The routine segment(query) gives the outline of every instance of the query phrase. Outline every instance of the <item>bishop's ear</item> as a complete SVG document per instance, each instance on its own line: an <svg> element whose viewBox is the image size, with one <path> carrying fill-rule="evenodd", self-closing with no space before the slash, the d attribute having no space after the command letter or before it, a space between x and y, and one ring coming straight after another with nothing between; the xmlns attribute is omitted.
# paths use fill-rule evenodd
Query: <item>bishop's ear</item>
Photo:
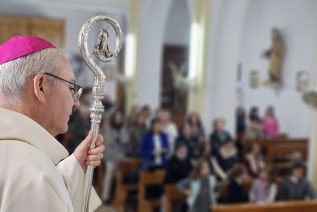
<svg viewBox="0 0 317 212"><path fill-rule="evenodd" d="M45 95L47 91L47 81L42 73L38 73L33 79L33 87L34 93L38 100L43 103L46 101Z"/></svg>

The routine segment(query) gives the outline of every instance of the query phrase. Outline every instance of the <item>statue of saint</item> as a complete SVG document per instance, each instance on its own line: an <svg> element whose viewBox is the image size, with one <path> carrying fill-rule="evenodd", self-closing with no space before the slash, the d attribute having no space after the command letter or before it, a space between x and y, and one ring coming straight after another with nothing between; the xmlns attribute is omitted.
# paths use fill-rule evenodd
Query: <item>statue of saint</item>
<svg viewBox="0 0 317 212"><path fill-rule="evenodd" d="M277 28L273 28L271 32L272 34L272 38L271 36L272 41L272 45L269 49L265 51L263 56L269 60L268 73L268 80L264 82L267 85L273 85L273 84L277 85L281 85L282 83L282 66L284 55L284 50L283 41L280 33Z"/></svg>

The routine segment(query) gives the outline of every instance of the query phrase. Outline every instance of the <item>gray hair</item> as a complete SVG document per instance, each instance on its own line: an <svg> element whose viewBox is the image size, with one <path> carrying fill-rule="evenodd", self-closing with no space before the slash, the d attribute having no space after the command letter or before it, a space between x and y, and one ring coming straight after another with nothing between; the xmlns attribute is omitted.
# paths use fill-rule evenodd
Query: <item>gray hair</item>
<svg viewBox="0 0 317 212"><path fill-rule="evenodd" d="M0 65L0 96L8 98L11 100L15 100L20 99L23 95L23 93L26 88L28 80L32 79L36 74L45 72L49 73L58 74L59 71L62 64L63 58L65 58L63 50L56 48L48 48L50 49L45 49L14 60L8 62Z"/></svg>

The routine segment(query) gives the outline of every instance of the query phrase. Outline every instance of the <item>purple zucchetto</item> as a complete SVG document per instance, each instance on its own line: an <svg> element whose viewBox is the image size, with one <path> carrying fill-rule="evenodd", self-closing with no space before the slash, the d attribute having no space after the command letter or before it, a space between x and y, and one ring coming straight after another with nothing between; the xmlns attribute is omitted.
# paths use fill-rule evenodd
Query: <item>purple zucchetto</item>
<svg viewBox="0 0 317 212"><path fill-rule="evenodd" d="M51 48L56 48L54 45L47 41L41 38L34 36L14 36L9 40L1 45L0 46L0 65L27 55L44 49Z"/></svg>

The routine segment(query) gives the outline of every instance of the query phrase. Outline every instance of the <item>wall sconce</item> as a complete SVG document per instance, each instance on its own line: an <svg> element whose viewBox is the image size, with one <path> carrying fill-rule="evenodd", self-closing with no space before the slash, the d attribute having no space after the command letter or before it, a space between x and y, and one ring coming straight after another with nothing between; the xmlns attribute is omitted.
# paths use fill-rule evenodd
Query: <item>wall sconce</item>
<svg viewBox="0 0 317 212"><path fill-rule="evenodd" d="M260 84L260 74L258 70L251 70L250 73L249 80L249 84L250 88L255 89L259 88Z"/></svg>
<svg viewBox="0 0 317 212"><path fill-rule="evenodd" d="M296 77L296 88L298 92L304 92L308 91L310 82L309 77L309 73L306 71L298 71Z"/></svg>

